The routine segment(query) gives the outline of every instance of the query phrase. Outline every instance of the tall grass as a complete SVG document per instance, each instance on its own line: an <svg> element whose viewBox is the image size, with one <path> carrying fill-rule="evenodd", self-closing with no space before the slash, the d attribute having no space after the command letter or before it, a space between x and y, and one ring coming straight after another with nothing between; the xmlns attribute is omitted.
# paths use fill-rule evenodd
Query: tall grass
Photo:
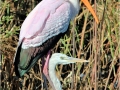
<svg viewBox="0 0 120 90"><path fill-rule="evenodd" d="M61 38L54 49L53 48L53 53L58 52L66 54L70 56L86 59L90 61L90 63L76 63L75 65L74 72L75 70L74 77L74 90L91 90L95 88L95 76L94 78L95 72L95 53L97 53L97 86L98 90L116 90L120 89L120 82L118 74L119 74L120 70L120 26L119 11L119 7L120 3L116 0L98 0L97 3L97 15L99 19L99 25L97 25L97 39L96 37L97 44L97 48L95 48L94 27L94 21L92 16L84 5L82 5L79 15L75 18L75 20L70 22L70 25L69 30L64 37ZM0 64L1 68L1 90L14 90L12 89L19 90L31 90L42 90L42 82L43 84L41 69L41 67L42 63L40 59L37 64L26 74L20 79L18 79L15 75L14 71L13 60L17 45L20 29L21 25L25 18L31 10L35 7L38 2L37 0L24 0L2 0L1 2L0 0L1 5L0 6L0 20L0 27L1 25L0 32L1 32L0 37L0 42L1 46L0 48L1 56L1 60ZM63 90L70 90L71 85L72 69L71 65L61 66L63 65L58 65L56 68L56 73L60 80L62 84L63 88ZM50 90L51 87L48 82L48 90ZM73 44L73 37L75 38L75 42ZM93 6L94 9L94 3L92 6Z"/></svg>

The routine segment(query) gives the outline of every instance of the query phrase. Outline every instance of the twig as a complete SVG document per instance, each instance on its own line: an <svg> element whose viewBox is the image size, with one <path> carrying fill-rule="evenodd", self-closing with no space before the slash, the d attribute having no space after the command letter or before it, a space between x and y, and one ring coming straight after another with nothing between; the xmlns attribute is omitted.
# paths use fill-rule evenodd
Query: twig
<svg viewBox="0 0 120 90"><path fill-rule="evenodd" d="M73 24L73 29L72 27L73 31L72 29L73 33L73 58L75 55L75 30L74 32L75 26L75 21ZM74 62L72 65L72 77L71 90L75 89L74 88Z"/></svg>
<svg viewBox="0 0 120 90"><path fill-rule="evenodd" d="M95 90L97 90L97 31L96 22L94 22L95 26ZM96 12L96 0L94 0L94 4L95 14Z"/></svg>
<svg viewBox="0 0 120 90"><path fill-rule="evenodd" d="M31 70L31 72L34 76L36 78L42 82L43 82L43 80L35 74L33 70Z"/></svg>
<svg viewBox="0 0 120 90"><path fill-rule="evenodd" d="M116 56L112 61L110 71L106 82L105 89L106 90L107 88L108 82L110 78L113 68L113 64L116 59Z"/></svg>

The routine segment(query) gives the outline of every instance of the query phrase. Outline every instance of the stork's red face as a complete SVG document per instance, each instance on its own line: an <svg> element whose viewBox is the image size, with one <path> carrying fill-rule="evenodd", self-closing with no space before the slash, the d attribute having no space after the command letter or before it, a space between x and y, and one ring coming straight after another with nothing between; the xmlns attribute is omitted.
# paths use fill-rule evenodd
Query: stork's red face
<svg viewBox="0 0 120 90"><path fill-rule="evenodd" d="M89 0L81 0L86 6L92 14L95 19L95 20L97 23L98 25L99 22L97 17L93 9L92 8L92 7L88 1Z"/></svg>

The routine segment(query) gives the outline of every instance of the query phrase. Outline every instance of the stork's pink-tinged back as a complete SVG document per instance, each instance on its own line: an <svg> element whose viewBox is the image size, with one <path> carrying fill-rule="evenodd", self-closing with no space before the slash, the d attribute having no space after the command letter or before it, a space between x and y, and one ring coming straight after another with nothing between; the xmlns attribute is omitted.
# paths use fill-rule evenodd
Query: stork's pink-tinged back
<svg viewBox="0 0 120 90"><path fill-rule="evenodd" d="M21 43L23 40L23 44L22 46L23 48L27 48L33 46L33 47L41 45L43 43L50 38L60 33L61 32L65 32L67 30L69 23L71 19L71 18L75 17L75 16L78 12L79 11L79 7L78 8L78 10L72 7L71 6L69 2L69 0L44 0L40 2L31 12L27 17L23 23L21 29L19 41ZM79 2L77 2L78 5L76 6L80 6L79 5Z"/></svg>

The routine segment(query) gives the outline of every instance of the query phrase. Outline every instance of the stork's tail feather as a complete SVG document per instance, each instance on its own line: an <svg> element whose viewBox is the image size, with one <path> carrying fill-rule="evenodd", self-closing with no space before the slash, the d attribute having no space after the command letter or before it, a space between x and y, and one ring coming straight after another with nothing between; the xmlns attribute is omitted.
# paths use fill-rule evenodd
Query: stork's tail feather
<svg viewBox="0 0 120 90"><path fill-rule="evenodd" d="M22 69L19 67L17 67L15 71L17 76L21 77L32 68L39 59L40 57L40 55L39 55L35 57L26 69Z"/></svg>
<svg viewBox="0 0 120 90"><path fill-rule="evenodd" d="M21 46L21 45L17 47L17 51L15 56L14 59L14 67L16 76L20 77L20 75L18 69L18 65L20 61L19 56L20 58Z"/></svg>
<svg viewBox="0 0 120 90"><path fill-rule="evenodd" d="M42 55L37 53L39 52L39 47L35 47L37 48L33 47L26 49L22 49L21 46L21 44L17 49L17 51L14 62L15 70L15 72L16 76L21 77L28 71L29 71L30 68L35 65L36 62L38 61L41 56Z"/></svg>

